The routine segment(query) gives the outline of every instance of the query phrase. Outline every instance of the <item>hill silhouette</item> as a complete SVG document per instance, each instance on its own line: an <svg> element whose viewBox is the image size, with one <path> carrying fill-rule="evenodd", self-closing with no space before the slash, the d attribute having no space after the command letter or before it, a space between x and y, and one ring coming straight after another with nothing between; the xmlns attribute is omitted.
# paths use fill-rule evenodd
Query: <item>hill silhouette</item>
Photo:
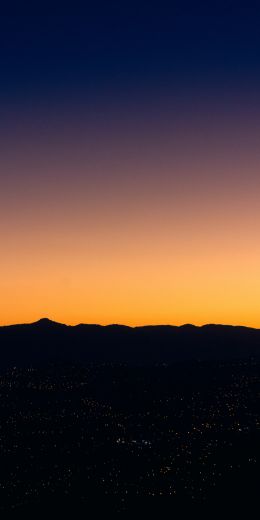
<svg viewBox="0 0 260 520"><path fill-rule="evenodd" d="M15 366L24 366L52 361L57 362L121 362L138 364L165 363L195 359L200 360L207 360L236 359L252 357L260 358L260 330L239 326L215 325L207 325L199 327L192 325L174 326L162 325L154 326L130 327L122 325L110 325L106 326L81 324L74 326L65 325L45 318L30 324L12 325L0 327L0 367Z"/></svg>

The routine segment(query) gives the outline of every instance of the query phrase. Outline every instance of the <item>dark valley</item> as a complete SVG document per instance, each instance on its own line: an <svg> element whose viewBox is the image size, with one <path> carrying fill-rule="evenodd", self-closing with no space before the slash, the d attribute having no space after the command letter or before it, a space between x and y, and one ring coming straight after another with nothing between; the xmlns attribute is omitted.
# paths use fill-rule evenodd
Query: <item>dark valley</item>
<svg viewBox="0 0 260 520"><path fill-rule="evenodd" d="M257 504L260 460L260 388L259 331L234 327L210 326L198 328L187 325L183 327L145 327L141 328L85 326L69 327L44 320L34 324L1 328L0 421L0 507L3 517L13 514L74 514L78 516L89 513L122 515L145 514L210 513L240 510L242 506L251 507Z"/></svg>

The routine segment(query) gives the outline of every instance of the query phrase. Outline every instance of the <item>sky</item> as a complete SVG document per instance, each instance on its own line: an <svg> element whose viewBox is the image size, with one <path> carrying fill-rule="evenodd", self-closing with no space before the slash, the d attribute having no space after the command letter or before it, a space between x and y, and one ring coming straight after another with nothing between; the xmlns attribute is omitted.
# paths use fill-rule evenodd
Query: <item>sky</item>
<svg viewBox="0 0 260 520"><path fill-rule="evenodd" d="M143 2L138 6L125 3L102 2L78 13L32 11L0 16L0 324L30 322L45 316L64 323L122 323L133 326L148 324L225 323L260 327L260 146L260 9L228 1L223 8L220 3L165 6L161 3Z"/></svg>

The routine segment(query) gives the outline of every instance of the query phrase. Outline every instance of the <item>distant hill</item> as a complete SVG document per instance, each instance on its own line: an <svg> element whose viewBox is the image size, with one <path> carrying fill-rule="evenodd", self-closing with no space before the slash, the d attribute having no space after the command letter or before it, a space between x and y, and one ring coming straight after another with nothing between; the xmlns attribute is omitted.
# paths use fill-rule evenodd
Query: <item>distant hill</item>
<svg viewBox="0 0 260 520"><path fill-rule="evenodd" d="M76 326L67 326L44 318L34 323L0 327L0 367L15 366L25 366L50 362L111 362L142 363L168 363L181 360L234 359L252 357L260 358L260 330L237 326L209 325L198 327L192 325L174 326L147 326L134 328L120 325L112 325L106 326L81 324Z"/></svg>

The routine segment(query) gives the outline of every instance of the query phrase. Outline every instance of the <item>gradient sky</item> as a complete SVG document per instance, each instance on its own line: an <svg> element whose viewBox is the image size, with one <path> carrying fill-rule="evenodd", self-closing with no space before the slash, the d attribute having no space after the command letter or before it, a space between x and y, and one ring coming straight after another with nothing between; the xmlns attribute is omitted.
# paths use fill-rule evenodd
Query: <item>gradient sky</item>
<svg viewBox="0 0 260 520"><path fill-rule="evenodd" d="M260 32L260 12L255 8L244 8L237 2L225 2L225 8L196 4L196 8L163 8L151 3L137 7L107 3L76 15L32 13L0 16L0 31L0 319L1 324L33 321L43 316L67 323L122 323L133 325L164 323L175 324L212 322L260 326Z"/></svg>

